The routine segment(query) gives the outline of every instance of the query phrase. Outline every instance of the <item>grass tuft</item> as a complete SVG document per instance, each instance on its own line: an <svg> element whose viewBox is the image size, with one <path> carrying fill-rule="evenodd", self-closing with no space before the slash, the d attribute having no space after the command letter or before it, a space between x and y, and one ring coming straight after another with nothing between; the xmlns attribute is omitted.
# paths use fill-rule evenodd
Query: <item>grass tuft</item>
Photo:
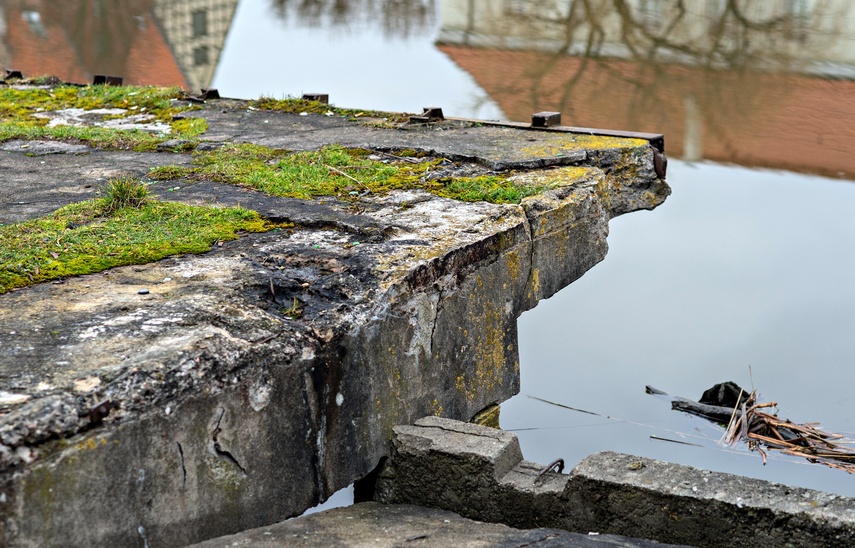
<svg viewBox="0 0 855 548"><path fill-rule="evenodd" d="M135 208L139 208L146 204L150 200L148 189L146 185L140 181L132 178L123 177L110 180L106 187L106 212L111 213L127 207Z"/></svg>

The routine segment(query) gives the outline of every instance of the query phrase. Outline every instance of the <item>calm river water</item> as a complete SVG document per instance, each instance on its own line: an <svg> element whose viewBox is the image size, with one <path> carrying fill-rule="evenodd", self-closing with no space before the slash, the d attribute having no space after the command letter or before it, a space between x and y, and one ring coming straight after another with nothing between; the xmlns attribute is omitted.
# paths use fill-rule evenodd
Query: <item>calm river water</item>
<svg viewBox="0 0 855 548"><path fill-rule="evenodd" d="M615 450L855 496L855 476L772 453L765 467L758 454L719 445L719 428L670 410L668 402L644 394L645 384L695 400L709 386L727 379L758 390L762 401L777 401L780 416L801 422L815 421L834 432L855 432L855 282L855 153L855 8L846 1L650 1L330 0L123 2L114 12L95 1L32 2L6 0L3 6L1 61L28 74L51 72L78 82L94 73L125 74L127 83L179 83L189 88L214 87L224 96L247 97L328 93L335 105L415 112L426 106L442 106L446 115L524 121L535 111L559 110L570 125L665 133L672 195L657 211L634 213L612 220L609 257L581 279L520 318L522 394L502 405L502 426L519 434L525 458L546 463L562 456L570 466L594 451ZM598 414L593 416L550 405L529 395ZM69 62L38 65L54 57L65 46ZM82 16L88 23L87 31L73 30ZM349 496L343 492L330 503L343 504Z"/></svg>

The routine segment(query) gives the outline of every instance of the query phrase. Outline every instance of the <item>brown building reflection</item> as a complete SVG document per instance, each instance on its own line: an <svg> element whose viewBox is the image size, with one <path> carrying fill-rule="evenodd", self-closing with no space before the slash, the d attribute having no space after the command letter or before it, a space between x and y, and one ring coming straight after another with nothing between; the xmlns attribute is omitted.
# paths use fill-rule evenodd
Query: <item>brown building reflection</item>
<svg viewBox="0 0 855 548"><path fill-rule="evenodd" d="M0 41L0 62L5 67L20 70L27 76L52 75L70 82L90 82L95 74L122 76L127 84L180 86L186 89L198 89L210 83L238 0L6 0L1 2Z"/></svg>
<svg viewBox="0 0 855 548"><path fill-rule="evenodd" d="M658 132L666 135L666 151L672 156L695 160L703 159L855 178L855 83L852 79L855 56L850 28L853 7L847 2L687 1L621 1L531 2L526 0L491 2L443 2L443 27L439 48L471 75L511 119L523 121L539 110L562 110L565 125Z"/></svg>

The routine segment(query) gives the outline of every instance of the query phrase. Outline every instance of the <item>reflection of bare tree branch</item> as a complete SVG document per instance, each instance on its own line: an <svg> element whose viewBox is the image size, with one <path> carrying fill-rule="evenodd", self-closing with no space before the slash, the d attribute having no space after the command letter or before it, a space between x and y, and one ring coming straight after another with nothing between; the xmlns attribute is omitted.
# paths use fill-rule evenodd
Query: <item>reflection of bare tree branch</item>
<svg viewBox="0 0 855 548"><path fill-rule="evenodd" d="M501 64L496 65L488 85L493 98L506 98L502 108L515 119L524 120L528 111L561 110L570 125L597 125L597 118L619 122L621 126L652 131L665 127L676 128L674 137L696 155L705 134L729 158L744 156L741 139L747 126L732 121L764 120L795 91L776 75L816 68L813 62L827 58L826 51L841 42L848 7L844 1L818 0L808 3L759 0L723 0L719 1L681 0L640 1L630 0L534 0L496 3L492 0L468 0L468 14L458 14L457 21L470 21L465 30L465 42L534 52L508 57L514 78L504 78Z"/></svg>
<svg viewBox="0 0 855 548"><path fill-rule="evenodd" d="M612 63L602 56L602 48L610 38L612 45L619 44L626 53L620 57L637 63L638 71L633 75L615 72L616 76L637 89L636 101L644 105L654 105L657 86L648 85L665 72L673 60L709 71L724 69L742 71L752 68L764 70L791 69L801 60L792 54L794 29L807 24L802 14L772 9L765 0L726 0L716 14L707 12L710 19L701 34L698 28L699 17L690 18L684 0L674 0L659 13L646 13L626 0L613 0L609 4L587 0L572 1L563 16L556 16L553 9L538 9L537 2L531 0L531 8L514 13L515 23L529 39L548 32L553 36L561 36L547 56L529 74L533 81L531 92L532 105L537 105L540 93L547 93L545 82L555 80L555 68L569 54L576 56L581 62L572 74L564 76L561 102L566 109L573 95L573 90L593 61L608 71ZM827 16L828 6L821 1L812 5L813 17ZM824 44L815 44L819 51Z"/></svg>
<svg viewBox="0 0 855 548"><path fill-rule="evenodd" d="M406 37L432 29L435 19L436 6L433 0L271 0L277 14L283 21L291 17L299 19L301 23L311 27L328 26L338 28L349 28L379 21L385 35L391 37Z"/></svg>

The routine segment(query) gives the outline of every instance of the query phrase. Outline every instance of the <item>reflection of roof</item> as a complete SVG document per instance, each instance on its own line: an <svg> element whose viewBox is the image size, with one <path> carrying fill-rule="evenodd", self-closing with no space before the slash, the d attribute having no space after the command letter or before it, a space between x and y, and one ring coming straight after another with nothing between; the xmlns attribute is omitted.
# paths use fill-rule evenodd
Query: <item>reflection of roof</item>
<svg viewBox="0 0 855 548"><path fill-rule="evenodd" d="M136 15L125 10L103 15L104 19L111 18L110 23L115 23L117 18L129 19L131 24L117 25L123 32L112 35L113 40L119 35L124 42L118 48L116 43L106 47L96 41L103 38L94 32L76 32L71 27L75 21L62 8L73 11L75 3L43 4L35 2L27 5L37 6L39 11L26 10L18 6L9 6L10 2L3 8L6 24L5 40L9 51L8 68L20 70L27 76L52 75L69 82L85 83L91 81L94 74L108 74L123 77L127 84L137 84L187 87L187 83L158 26L149 14ZM38 14L38 25L27 25L25 15L32 20L34 12Z"/></svg>
<svg viewBox="0 0 855 548"><path fill-rule="evenodd" d="M126 62L125 83L165 86L180 86L185 89L191 89L160 29L151 16L147 14L144 27L135 34Z"/></svg>
<svg viewBox="0 0 855 548"><path fill-rule="evenodd" d="M623 60L557 56L536 52L484 49L452 45L439 45L440 49L473 77L512 120L527 121L534 112L545 110L561 110L566 125L658 132L665 134L667 152L676 157L683 156L685 143L690 142L702 147L703 158L760 167L768 167L855 178L855 158L850 145L855 142L855 105L850 101L855 92L855 82L814 77L740 71L715 71L692 67L672 65L649 66Z"/></svg>
<svg viewBox="0 0 855 548"><path fill-rule="evenodd" d="M64 30L53 22L42 19L43 33L37 33L34 28L25 24L23 10L6 7L5 12L6 29L5 40L9 49L10 56L8 68L22 71L27 76L53 75L70 82L83 82L88 79L85 71L79 66L74 50L70 47Z"/></svg>

